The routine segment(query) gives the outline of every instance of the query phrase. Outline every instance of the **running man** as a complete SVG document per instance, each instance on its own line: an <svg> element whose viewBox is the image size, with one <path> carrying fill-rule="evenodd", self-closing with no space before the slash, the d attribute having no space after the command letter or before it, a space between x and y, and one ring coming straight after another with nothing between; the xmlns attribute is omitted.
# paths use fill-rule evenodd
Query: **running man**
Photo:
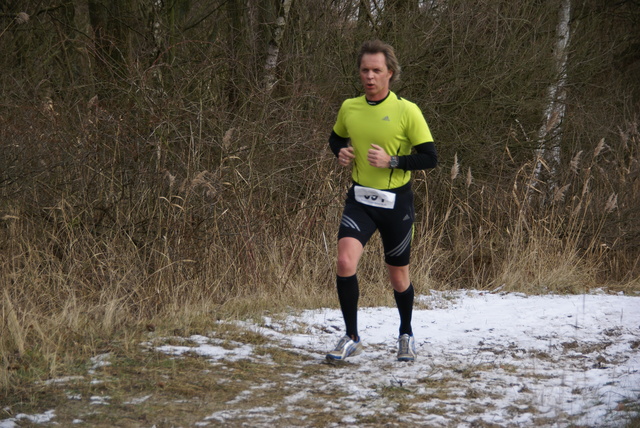
<svg viewBox="0 0 640 428"><path fill-rule="evenodd" d="M401 70L392 47L378 40L363 43L359 53L357 63L365 95L343 101L329 140L329 144L340 165L351 168L353 183L348 192L338 233L337 293L347 331L334 349L325 356L329 360L341 360L362 352L362 347L357 325L359 290L357 275L357 267L365 246L376 230L380 231L389 276L400 317L398 349L398 361L412 361L416 359L415 343L411 323L414 300L414 289L409 277L409 266L414 217L414 206L410 180L412 171L433 168L437 165L437 152L428 126L418 106L390 91L390 84L398 79Z"/></svg>

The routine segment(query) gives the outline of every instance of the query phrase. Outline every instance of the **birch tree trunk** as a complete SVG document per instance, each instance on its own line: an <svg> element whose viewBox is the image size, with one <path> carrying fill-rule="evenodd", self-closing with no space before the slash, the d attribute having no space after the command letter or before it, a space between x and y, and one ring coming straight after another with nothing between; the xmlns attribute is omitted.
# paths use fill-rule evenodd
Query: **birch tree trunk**
<svg viewBox="0 0 640 428"><path fill-rule="evenodd" d="M537 134L538 148L536 152L536 165L527 192L531 198L530 190L535 190L535 186L541 179L543 163L547 165L549 177L549 190L551 194L556 186L557 168L560 162L560 147L563 129L563 124L566 108L566 92L568 51L570 32L571 0L562 0L559 12L559 17L556 29L556 40L554 56L557 79L548 89L548 103L544 115L543 123Z"/></svg>
<svg viewBox="0 0 640 428"><path fill-rule="evenodd" d="M264 84L265 91L267 95L270 95L276 83L276 69L278 61L280 46L287 23L290 8L293 0L282 0L278 16L272 28L272 36L268 45L267 56L265 65Z"/></svg>

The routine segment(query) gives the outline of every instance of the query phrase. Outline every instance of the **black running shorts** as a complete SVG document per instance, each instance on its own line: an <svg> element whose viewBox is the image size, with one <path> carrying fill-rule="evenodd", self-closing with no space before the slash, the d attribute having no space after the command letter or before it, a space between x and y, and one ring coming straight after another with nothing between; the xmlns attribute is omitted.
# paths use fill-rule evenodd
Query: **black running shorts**
<svg viewBox="0 0 640 428"><path fill-rule="evenodd" d="M389 191L396 194L395 206L391 209L371 206L356 201L354 193L354 185L349 189L338 233L338 238L351 237L359 240L364 247L376 230L379 230L383 245L386 263L392 266L405 266L409 264L415 214L414 208L413 193L409 184Z"/></svg>

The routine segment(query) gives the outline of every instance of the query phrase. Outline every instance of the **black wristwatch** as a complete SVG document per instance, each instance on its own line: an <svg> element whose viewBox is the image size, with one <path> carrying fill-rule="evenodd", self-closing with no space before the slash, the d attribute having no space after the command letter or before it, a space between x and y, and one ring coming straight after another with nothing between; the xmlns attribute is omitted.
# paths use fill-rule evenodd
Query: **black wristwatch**
<svg viewBox="0 0 640 428"><path fill-rule="evenodd" d="M398 167L399 163L399 157L397 156L391 156L390 161L390 168L394 169Z"/></svg>

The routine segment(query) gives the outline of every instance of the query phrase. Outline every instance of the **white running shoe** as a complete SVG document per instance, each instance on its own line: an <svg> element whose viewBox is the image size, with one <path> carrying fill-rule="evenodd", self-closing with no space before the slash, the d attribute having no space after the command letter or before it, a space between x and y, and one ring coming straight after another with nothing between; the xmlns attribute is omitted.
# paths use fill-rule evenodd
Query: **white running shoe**
<svg viewBox="0 0 640 428"><path fill-rule="evenodd" d="M330 352L326 354L326 360L343 360L348 357L357 355L362 352L363 348L360 340L356 341L352 340L352 338L346 335L342 337L334 349Z"/></svg>
<svg viewBox="0 0 640 428"><path fill-rule="evenodd" d="M415 341L414 337L408 334L404 334L399 337L398 342L398 352L397 357L398 361L406 361L408 362L413 361L417 358L417 354L415 348Z"/></svg>

